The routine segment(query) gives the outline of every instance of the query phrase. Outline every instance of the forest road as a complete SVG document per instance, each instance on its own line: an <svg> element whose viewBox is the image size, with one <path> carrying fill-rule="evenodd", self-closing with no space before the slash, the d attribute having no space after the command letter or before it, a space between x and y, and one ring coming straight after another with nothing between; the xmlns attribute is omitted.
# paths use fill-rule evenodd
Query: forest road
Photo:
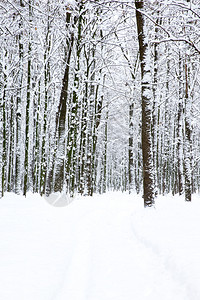
<svg viewBox="0 0 200 300"><path fill-rule="evenodd" d="M71 256L66 267L65 272L60 280L61 283L57 291L55 300L132 300L134 299L139 300L161 300L186 300L191 299L188 294L188 290L180 282L176 280L172 273L165 265L163 261L156 252L142 242L134 232L131 211L108 202L97 202L91 210L86 210L75 226L73 248L70 252ZM66 254L67 252L67 237L66 239Z"/></svg>

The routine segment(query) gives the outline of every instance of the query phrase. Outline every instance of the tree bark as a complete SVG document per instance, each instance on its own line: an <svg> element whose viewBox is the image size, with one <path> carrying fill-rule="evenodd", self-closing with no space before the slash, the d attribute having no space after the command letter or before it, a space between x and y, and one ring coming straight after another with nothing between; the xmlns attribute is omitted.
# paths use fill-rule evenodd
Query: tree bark
<svg viewBox="0 0 200 300"><path fill-rule="evenodd" d="M28 55L27 70L27 89L26 110L25 137L25 150L24 169L24 184L23 195L25 195L25 197L29 187L28 173L29 171L29 128L30 114L29 116L30 111L30 107L31 89L31 33L29 33ZM29 20L31 23L32 19L32 11L31 0L29 0L28 4L29 6Z"/></svg>
<svg viewBox="0 0 200 300"><path fill-rule="evenodd" d="M151 75L150 70L148 52L148 45L146 41L145 30L145 22L144 17L142 13L142 9L144 8L144 1L139 1L135 0L137 29L139 45L140 58L141 74L141 89L142 111L142 143L143 165L143 188L144 206L153 206L155 197L154 176L153 166L152 143L151 130L152 108L152 92L150 82Z"/></svg>
<svg viewBox="0 0 200 300"><path fill-rule="evenodd" d="M187 63L185 60L185 134L184 153L184 166L185 186L185 200L187 201L191 201L192 188L191 169L192 171L191 164L191 154L192 142L191 135L192 137L191 120L191 106L190 102L188 88L189 90L188 83L188 73L189 75Z"/></svg>
<svg viewBox="0 0 200 300"><path fill-rule="evenodd" d="M62 86L58 110L56 118L56 127L58 134L58 141L56 157L55 168L55 182L54 191L62 191L64 182L64 178L65 156L65 138L66 116L66 110L68 95L69 73L69 69L72 50L73 45L74 41L74 36L72 32L71 36L71 40L68 43L68 54L67 58L65 71ZM68 12L66 14L66 18L67 30L68 28L69 23L70 25L71 14L72 13Z"/></svg>

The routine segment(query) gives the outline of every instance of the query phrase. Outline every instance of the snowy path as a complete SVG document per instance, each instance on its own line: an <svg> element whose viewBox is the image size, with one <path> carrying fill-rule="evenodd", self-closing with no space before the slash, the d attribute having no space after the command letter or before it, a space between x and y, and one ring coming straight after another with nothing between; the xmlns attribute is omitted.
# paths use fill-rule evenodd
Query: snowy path
<svg viewBox="0 0 200 300"><path fill-rule="evenodd" d="M170 300L174 299L179 300L189 299L183 288L179 282L174 282L174 278L164 266L157 255L140 242L133 233L131 222L131 213L126 211L121 211L121 207L117 209L114 205L106 203L98 203L92 211L81 218L77 227L75 247L70 265L66 273L65 279L56 299L61 300L67 299L74 300L97 300L136 299L157 299ZM104 209L100 206L106 205Z"/></svg>
<svg viewBox="0 0 200 300"><path fill-rule="evenodd" d="M141 225L138 220L144 217L142 207L137 208L130 198L122 200L111 195L104 198L100 197L96 199L86 198L75 201L65 208L53 208L38 198L28 202L23 199L11 199L1 200L0 207L0 238L2 242L0 248L0 281L2 285L0 289L0 299L5 300L101 300L174 300L198 300L200 295L195 282L193 286L187 280L187 276L181 276L177 271L177 266L169 263L170 258L167 252L163 255L162 248L142 236L143 232L139 233L138 229Z"/></svg>

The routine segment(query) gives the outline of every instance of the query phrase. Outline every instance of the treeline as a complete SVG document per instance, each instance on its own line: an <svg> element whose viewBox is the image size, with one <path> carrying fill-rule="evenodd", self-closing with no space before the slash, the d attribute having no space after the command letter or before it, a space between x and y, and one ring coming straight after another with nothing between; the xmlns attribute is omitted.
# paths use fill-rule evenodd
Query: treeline
<svg viewBox="0 0 200 300"><path fill-rule="evenodd" d="M25 194L29 191L45 194L63 190L72 195L77 192L82 194L91 195L95 192L101 193L107 190L136 190L139 194L145 186L144 173L145 157L147 157L147 172L151 178L151 194L149 205L153 203L156 193L184 193L189 201L192 193L199 191L200 185L200 128L199 124L200 112L199 90L200 78L199 74L200 50L199 42L200 12L197 1L182 1L177 4L171 1L100 1L10 0L0 5L1 24L0 29L1 42L0 47L0 176L0 193L2 197L6 191ZM143 56L140 41L141 31L145 45ZM142 137L146 131L147 148Z"/></svg>

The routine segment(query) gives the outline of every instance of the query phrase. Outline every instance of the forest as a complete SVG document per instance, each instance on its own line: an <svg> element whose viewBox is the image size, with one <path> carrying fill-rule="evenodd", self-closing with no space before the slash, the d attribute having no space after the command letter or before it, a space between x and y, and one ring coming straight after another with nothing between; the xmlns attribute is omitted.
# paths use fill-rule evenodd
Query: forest
<svg viewBox="0 0 200 300"><path fill-rule="evenodd" d="M185 201L191 201L192 194L200 191L200 0L143 0L8 0L0 0L0 197L9 192L26 195L28 191L46 195L63 191L72 196L77 193L91 196L95 193L103 193L107 191L124 191L142 193L145 206L153 206L157 194L185 194Z"/></svg>

